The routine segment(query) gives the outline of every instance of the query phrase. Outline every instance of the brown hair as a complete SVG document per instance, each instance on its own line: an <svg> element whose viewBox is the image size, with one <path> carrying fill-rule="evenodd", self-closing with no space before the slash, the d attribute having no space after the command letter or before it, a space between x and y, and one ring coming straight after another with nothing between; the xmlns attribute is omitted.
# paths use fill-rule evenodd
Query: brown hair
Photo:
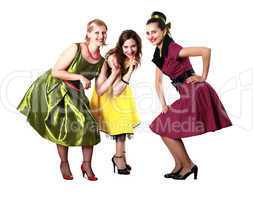
<svg viewBox="0 0 253 200"><path fill-rule="evenodd" d="M98 26L103 26L107 29L105 30L108 30L107 26L105 22L99 19L95 19L91 20L89 23L88 21L87 28L87 33L90 33L93 29L94 28L93 25L96 24ZM85 40L87 42L89 42L89 39L86 33ZM103 45L105 45L104 43Z"/></svg>
<svg viewBox="0 0 253 200"><path fill-rule="evenodd" d="M132 39L135 40L137 46L136 59L138 63L140 63L142 52L142 42L140 37L135 31L131 30L126 30L122 32L119 38L115 48L111 49L107 54L106 57L107 59L110 55L115 54L117 61L121 67L121 74L123 75L127 72L123 66L124 66L124 62L126 58L125 53L124 55L122 47L126 40Z"/></svg>

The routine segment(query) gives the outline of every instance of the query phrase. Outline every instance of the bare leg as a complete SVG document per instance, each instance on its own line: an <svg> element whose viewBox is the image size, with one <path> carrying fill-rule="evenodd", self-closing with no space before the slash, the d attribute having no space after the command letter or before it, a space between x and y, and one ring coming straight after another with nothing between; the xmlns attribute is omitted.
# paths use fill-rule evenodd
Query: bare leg
<svg viewBox="0 0 253 200"><path fill-rule="evenodd" d="M68 176L72 177L72 174L69 166L68 159L68 147L61 145L57 144L57 149L59 156L61 160L61 162L60 166L61 172L63 176Z"/></svg>
<svg viewBox="0 0 253 200"><path fill-rule="evenodd" d="M162 137L162 139L172 154L172 157L173 155L175 161L175 165L176 165L173 171L174 172L179 169L182 168L180 174L184 174L187 172L189 172L193 165L194 165L191 160L189 156L181 139L173 139L166 137Z"/></svg>
<svg viewBox="0 0 253 200"><path fill-rule="evenodd" d="M88 177L94 176L94 174L92 170L91 164L93 152L93 146L82 146L83 160L83 161L82 165L86 172Z"/></svg>

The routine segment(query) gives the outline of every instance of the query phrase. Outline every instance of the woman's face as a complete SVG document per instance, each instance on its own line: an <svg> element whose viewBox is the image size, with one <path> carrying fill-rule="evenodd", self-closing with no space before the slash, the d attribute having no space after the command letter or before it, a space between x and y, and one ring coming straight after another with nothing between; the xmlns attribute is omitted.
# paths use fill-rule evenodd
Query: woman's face
<svg viewBox="0 0 253 200"><path fill-rule="evenodd" d="M165 31L161 30L158 26L157 23L153 22L155 23L151 23L147 25L146 26L146 36L149 41L154 45L158 46L162 42L163 38L165 35Z"/></svg>
<svg viewBox="0 0 253 200"><path fill-rule="evenodd" d="M89 39L89 43L91 43L97 46L101 46L104 45L107 37L107 32L106 27L102 26L99 26L95 24L91 25L93 26L92 31L87 33L87 35Z"/></svg>
<svg viewBox="0 0 253 200"><path fill-rule="evenodd" d="M130 59L134 58L138 50L137 44L135 40L131 38L131 39L126 40L122 46L122 49L125 56Z"/></svg>

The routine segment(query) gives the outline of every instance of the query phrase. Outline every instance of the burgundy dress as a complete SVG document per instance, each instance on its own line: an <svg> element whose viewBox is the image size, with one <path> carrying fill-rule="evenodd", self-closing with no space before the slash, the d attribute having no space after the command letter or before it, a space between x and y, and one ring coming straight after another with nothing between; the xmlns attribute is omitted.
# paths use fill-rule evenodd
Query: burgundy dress
<svg viewBox="0 0 253 200"><path fill-rule="evenodd" d="M169 76L180 95L180 98L174 102L166 113L160 113L153 121L150 126L150 129L155 133L159 135L175 139L199 135L207 132L214 131L231 126L232 124L218 96L213 88L206 82L202 82L187 84L185 81L188 77L194 74L189 58L180 58L178 55L182 47L174 42L169 36L165 36L162 49L162 57L160 57L159 49L157 48L154 55L153 61L156 65L165 75Z"/></svg>

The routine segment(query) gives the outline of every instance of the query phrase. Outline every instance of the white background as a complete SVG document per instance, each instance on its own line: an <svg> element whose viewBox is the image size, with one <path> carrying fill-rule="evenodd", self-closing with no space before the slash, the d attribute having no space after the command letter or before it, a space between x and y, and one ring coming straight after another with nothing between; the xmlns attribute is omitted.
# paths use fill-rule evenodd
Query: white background
<svg viewBox="0 0 253 200"><path fill-rule="evenodd" d="M209 199L252 199L251 184L253 176L252 170L253 166L252 158L253 142L252 128L253 110L252 106L253 92L252 40L252 7L249 1L244 0L236 1L209 1L205 0L183 1L158 0L152 1L113 1L109 0L103 1L54 1L10 0L0 2L0 69L1 96L0 113L1 134L0 143L0 199L110 199ZM93 18L102 18L108 25L108 46L103 49L104 53L114 45L121 31L128 29L133 29L138 32L143 40L143 54L142 65L135 73L131 81L142 123L136 130L135 138L127 143L127 149L129 161L133 168L131 176L121 176L113 173L110 159L114 151L114 143L102 134L102 142L94 148L93 167L99 181L95 182L89 182L81 177L80 165L82 158L80 148L71 148L69 157L74 177L74 181L63 181L59 169L59 160L55 145L41 138L30 126L22 115L16 111L16 107L31 83L40 74L52 67L60 53L71 43L83 41L86 23ZM199 167L199 178L196 182L190 178L185 181L179 181L164 179L163 174L170 171L173 167L174 163L168 151L159 138L148 129L148 125L161 109L154 90L154 74L155 66L150 62L154 48L150 45L145 37L145 23L154 9L164 12L172 24L172 37L183 46L207 46L212 48L212 57L208 81L217 91L232 121L234 126L212 133L190 138L184 140L189 153L194 161ZM169 80L165 77L166 98L169 104L178 98L178 94L170 84ZM193 58L192 62L197 72L201 72L201 58Z"/></svg>

